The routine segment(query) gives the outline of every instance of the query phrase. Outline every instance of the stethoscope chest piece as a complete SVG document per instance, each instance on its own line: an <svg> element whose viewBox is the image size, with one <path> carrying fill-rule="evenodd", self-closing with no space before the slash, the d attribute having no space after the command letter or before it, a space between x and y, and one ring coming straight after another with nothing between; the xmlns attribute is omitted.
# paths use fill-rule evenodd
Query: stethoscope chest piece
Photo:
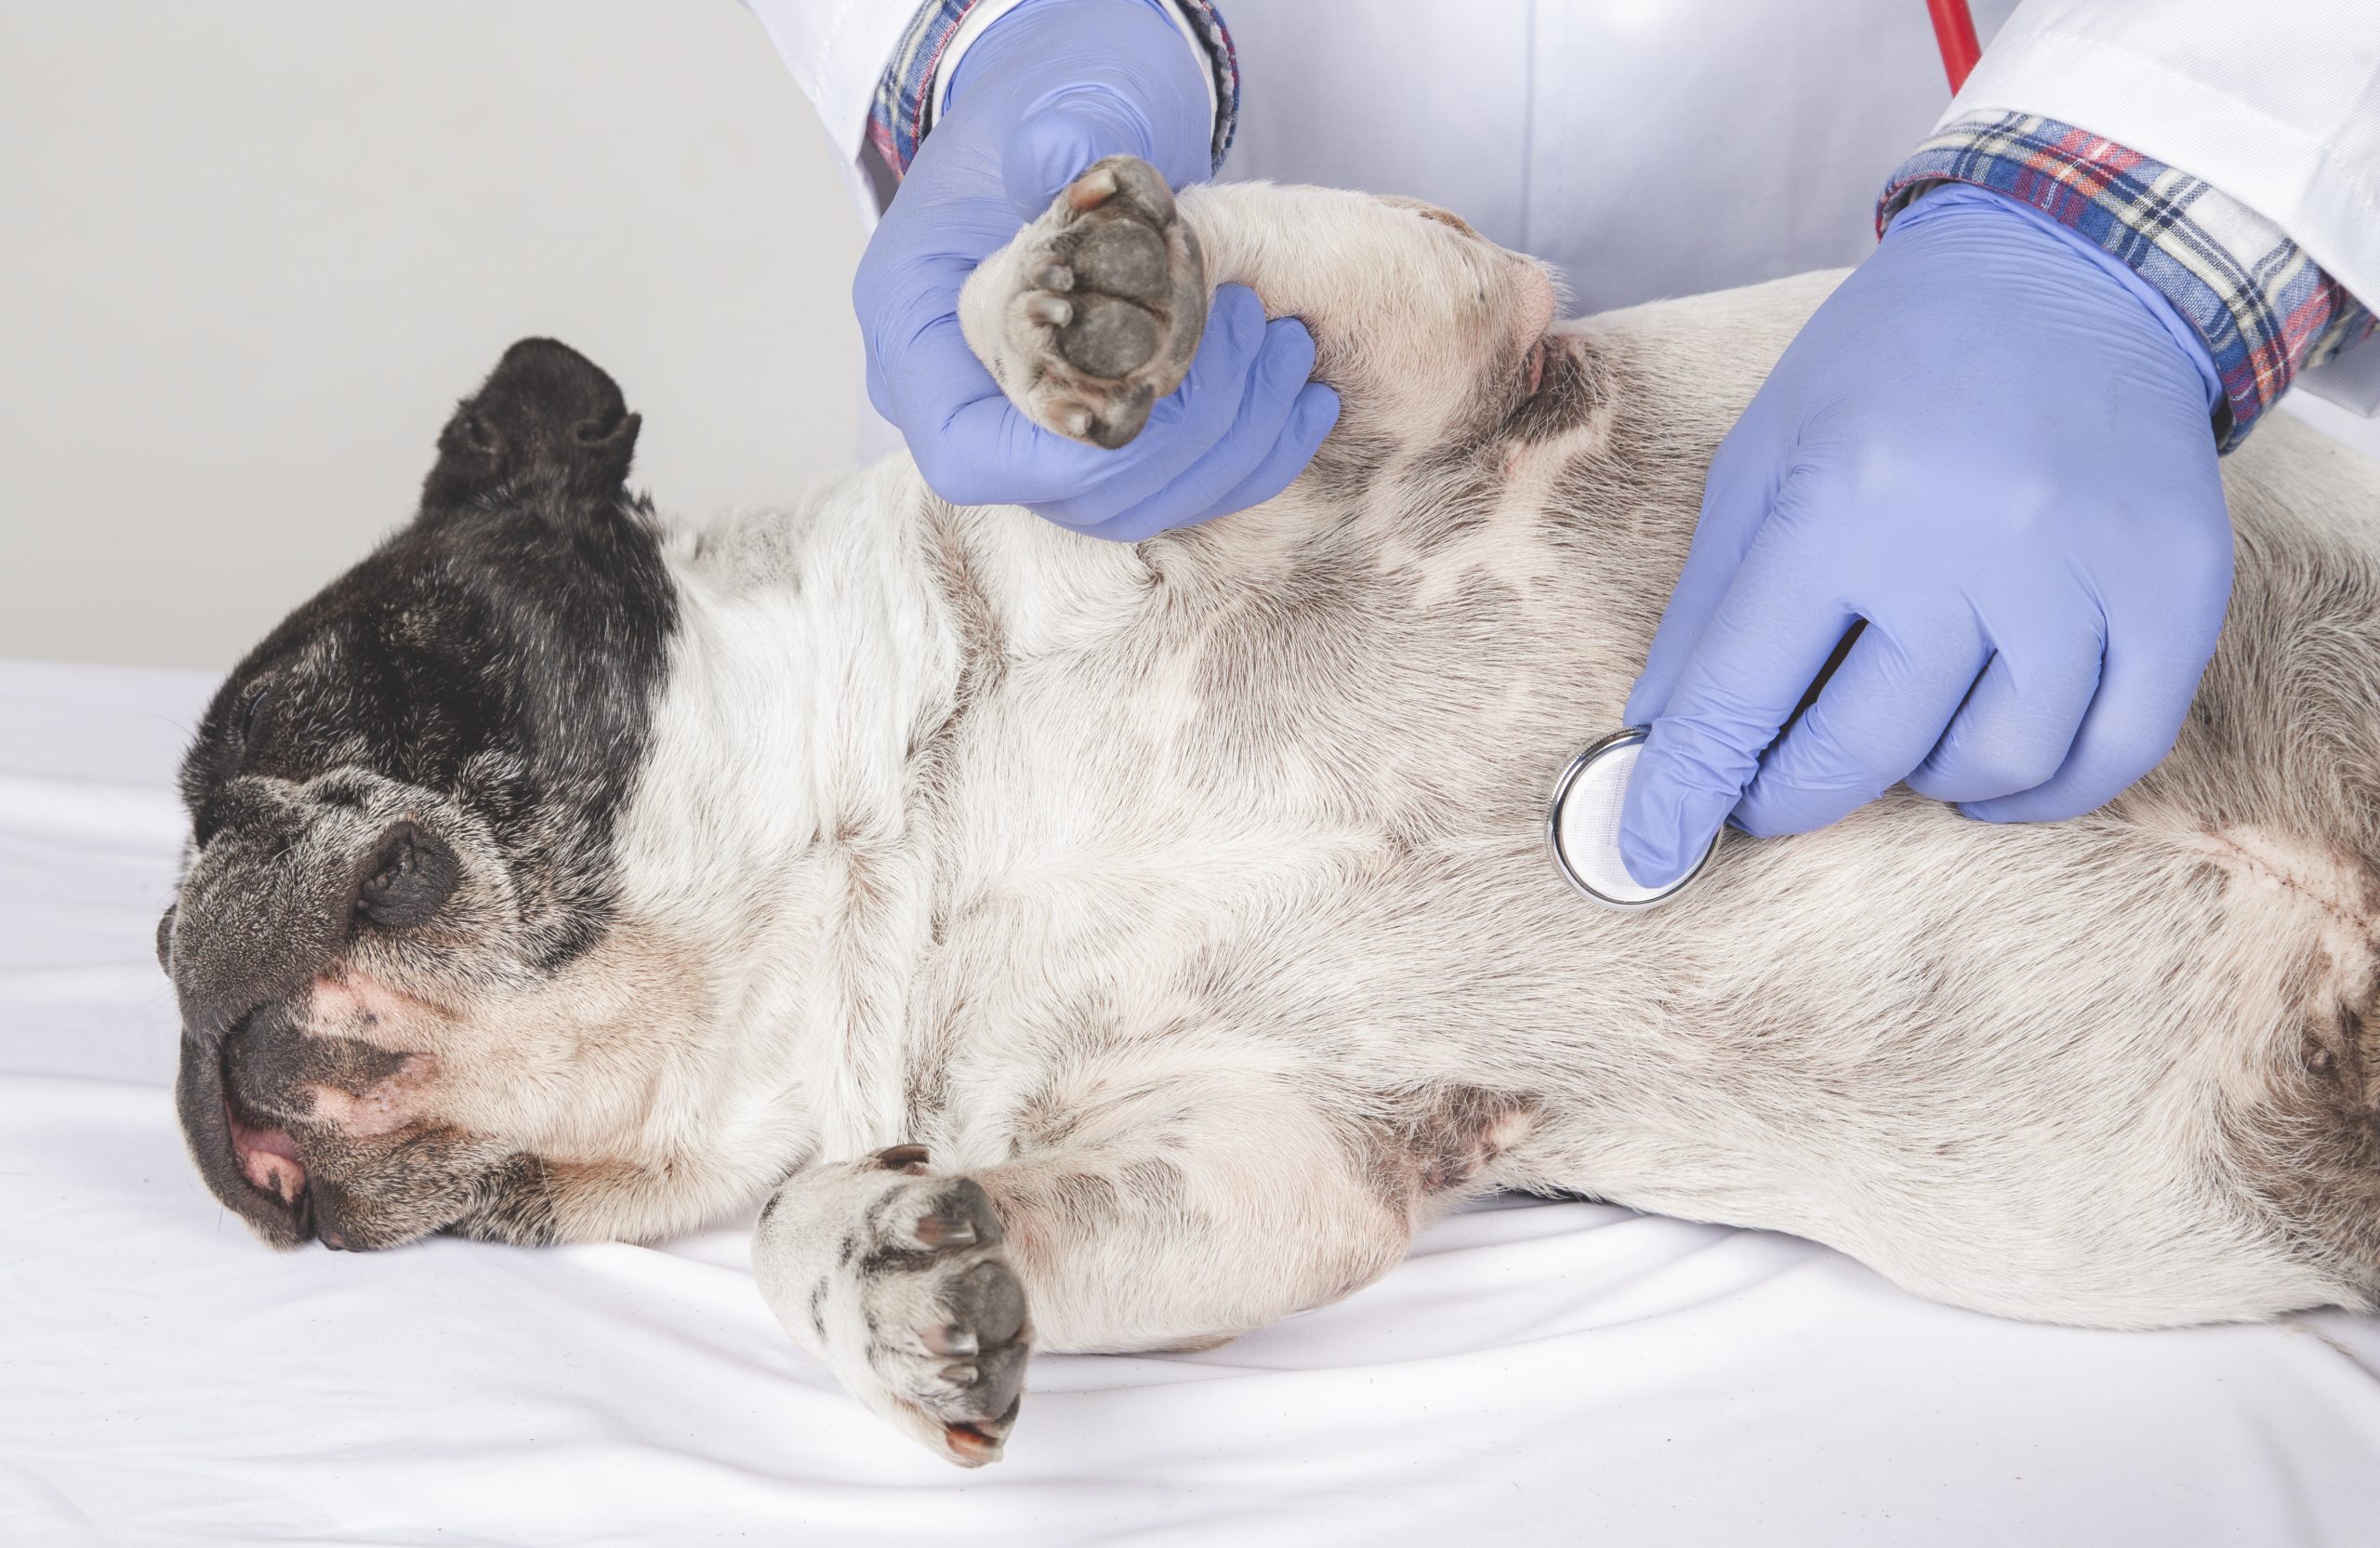
<svg viewBox="0 0 2380 1548"><path fill-rule="evenodd" d="M1571 761L1556 781L1548 814L1548 843L1556 867L1577 891L1592 901L1613 909L1633 910L1655 906L1676 895L1699 876L1717 845L1718 837L1685 874L1665 887L1647 888L1631 878L1620 859L1620 832L1622 803L1628 782L1647 734L1645 728L1632 726L1591 745Z"/></svg>

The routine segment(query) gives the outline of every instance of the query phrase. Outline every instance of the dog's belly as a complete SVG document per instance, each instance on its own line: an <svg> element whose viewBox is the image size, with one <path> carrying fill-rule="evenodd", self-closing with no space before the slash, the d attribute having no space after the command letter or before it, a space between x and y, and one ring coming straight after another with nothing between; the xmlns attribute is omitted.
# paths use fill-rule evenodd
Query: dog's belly
<svg viewBox="0 0 2380 1548"><path fill-rule="evenodd" d="M951 929L925 972L920 1005L971 1008L967 1047L936 1054L985 1071L1048 1066L1051 1026L1101 1024L1103 1040L1158 1044L1197 1025L1204 1057L1275 1069L1411 1136L1448 1091L1505 1092L1532 1114L1479 1174L1455 1180L1580 1190L1679 1213L1788 1228L1836 1242L1925 1293L2018 1315L2140 1325L2237 1315L2370 1292L2380 1274L2371 1203L2380 1176L2360 1027L2373 999L2373 803L2380 628L2355 635L2336 586L2375 574L2369 537L2307 524L2297 493L2263 487L2288 446L2242 468L2241 606L2191 729L2164 769L2104 814L2051 828L1986 827L1901 791L1826 833L1765 843L1734 838L1686 901L1645 916L1608 916L1575 899L1543 857L1543 800L1580 740L1609 725L1693 513L1686 490L1615 491L1638 558L1623 570L1610 509L1550 509L1514 499L1435 551L1357 527L1228 587L1178 568L1108 649L1013 669L957 762L955 807L1004 818L966 825L946 872ZM2240 749L2292 748L2285 771Z"/></svg>
<svg viewBox="0 0 2380 1548"><path fill-rule="evenodd" d="M1831 833L1783 844L1735 841L1689 902L1651 916L1613 916L1584 906L1553 876L1529 827L1405 849L1372 832L1238 820L1183 824L1183 841L1130 853L1056 852L984 880L924 977L922 1004L969 1009L962 1088L1036 1083L1088 1050L1140 1047L1168 1078L1190 1080L1198 1063L1272 1071L1399 1137L1422 1135L1448 1092L1494 1092L1527 1109L1528 1120L1478 1174L1448 1181L1585 1192L1665 1212L1792 1230L1842 1246L1924 1293L2016 1315L2142 1325L2249 1314L2336 1293L2333 1276L2291 1260L2274 1221L2337 1134L2302 1135L2263 1176L2246 1164L2277 1131L2309 1118L2299 1035L2345 1008L2349 974L2307 975L2305 947L2340 933L2326 905L2207 840L2171 839L2113 818L2086 830L1988 830L1904 796ZM966 1130L959 1117L957 1154L997 1154L1011 1135Z"/></svg>

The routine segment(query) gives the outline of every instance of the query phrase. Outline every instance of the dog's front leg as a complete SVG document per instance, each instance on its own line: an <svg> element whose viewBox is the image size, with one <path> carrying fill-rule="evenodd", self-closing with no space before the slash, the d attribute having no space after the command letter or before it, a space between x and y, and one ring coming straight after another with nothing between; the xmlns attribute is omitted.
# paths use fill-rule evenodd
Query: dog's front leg
<svg viewBox="0 0 2380 1548"><path fill-rule="evenodd" d="M1159 174L1130 156L1111 156L1089 168L1007 246L982 262L962 291L959 313L969 344L1012 402L1035 422L1058 434L1110 449L1123 446L1144 429L1154 404L1183 382L1201 339L1211 289L1200 244Z"/></svg>
<svg viewBox="0 0 2380 1548"><path fill-rule="evenodd" d="M951 1461L972 1467L997 1459L1014 1420L1029 1347L1108 1352L1204 1346L1349 1292L1399 1261L1410 1238L1414 1196L1391 1167L1350 1145L1312 1106L1239 1091L1228 1101L1185 1103L1175 1091L1081 1114L1064 1144L972 1171L943 1171L917 1145L797 1172L762 1212L753 1261L765 1296L791 1335L896 1426Z"/></svg>
<svg viewBox="0 0 2380 1548"><path fill-rule="evenodd" d="M1002 1224L982 1188L969 1178L932 1175L920 1146L896 1146L863 1159L805 1168L785 1183L762 1210L754 1242L754 1265L765 1300L790 1335L895 1426L959 1465L976 1466L997 1459L1015 1414L1033 1331L1025 1291L1009 1259Z"/></svg>

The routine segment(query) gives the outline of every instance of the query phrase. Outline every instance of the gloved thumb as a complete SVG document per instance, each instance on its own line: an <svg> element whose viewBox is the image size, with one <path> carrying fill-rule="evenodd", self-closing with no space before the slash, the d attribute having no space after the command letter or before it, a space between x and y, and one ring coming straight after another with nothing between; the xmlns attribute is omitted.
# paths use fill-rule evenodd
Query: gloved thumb
<svg viewBox="0 0 2380 1548"><path fill-rule="evenodd" d="M1068 184L1091 165L1110 155L1129 154L1154 161L1154 136L1145 115L1119 95L1095 87L1077 87L1051 94L1029 107L1010 135L1002 153L1003 189L1022 219L1038 218Z"/></svg>
<svg viewBox="0 0 2380 1548"><path fill-rule="evenodd" d="M1767 439L1739 424L1716 455L1706 481L1702 510L1688 555L1623 714L1625 724L1650 728L1623 801L1620 848L1624 868L1644 886L1666 886L1691 868L1755 773L1758 759L1814 672L1774 681L1781 661L1743 621L1792 613L1774 576L1747 575L1746 566L1780 489ZM1762 708L1781 697L1771 715Z"/></svg>

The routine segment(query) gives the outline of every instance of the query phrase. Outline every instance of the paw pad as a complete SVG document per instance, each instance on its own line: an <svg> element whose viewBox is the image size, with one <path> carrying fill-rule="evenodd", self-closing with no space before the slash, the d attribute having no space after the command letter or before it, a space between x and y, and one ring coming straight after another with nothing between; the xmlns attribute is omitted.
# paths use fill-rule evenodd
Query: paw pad
<svg viewBox="0 0 2380 1548"><path fill-rule="evenodd" d="M901 1183L872 1208L869 1229L875 1248L859 1257L869 1365L898 1398L941 1426L951 1460L972 1466L996 1460L1018 1411L1032 1333L1025 1290L1004 1254L1005 1233L984 1189L971 1179L921 1176Z"/></svg>
<svg viewBox="0 0 2380 1548"><path fill-rule="evenodd" d="M1144 427L1155 403L1181 384L1204 327L1208 301L1203 259L1195 237L1178 219L1172 194L1154 169L1132 157L1110 157L1078 178L1022 240L1032 252L1022 266L1022 285L1010 307L1007 344L1024 368L1003 385L1038 421L1064 435L1110 449L1128 443Z"/></svg>

